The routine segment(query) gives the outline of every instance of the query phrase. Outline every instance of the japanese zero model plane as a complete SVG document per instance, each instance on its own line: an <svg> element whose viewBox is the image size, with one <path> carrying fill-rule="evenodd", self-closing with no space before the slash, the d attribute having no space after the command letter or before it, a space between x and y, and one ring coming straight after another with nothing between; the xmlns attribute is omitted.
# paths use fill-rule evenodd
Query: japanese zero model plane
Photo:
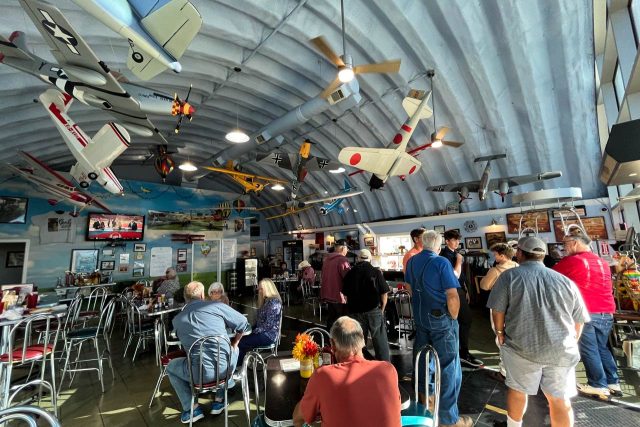
<svg viewBox="0 0 640 427"><path fill-rule="evenodd" d="M178 61L199 31L202 24L202 17L194 6L186 0L72 0L78 5L112 30L120 35L128 41L129 47L127 66L140 80L149 80L166 69L170 69L177 73L181 72L182 66Z"/></svg>
<svg viewBox="0 0 640 427"><path fill-rule="evenodd" d="M0 62L26 73L30 74L78 100L86 105L101 109L113 115L119 123L134 134L146 137L155 136L165 144L166 140L148 118L147 114L171 115L191 118L196 111L186 100L144 87L125 82L111 71L104 62L100 61L89 47L55 6L40 0L20 0L21 4L49 46L57 63L50 63L30 52L28 48L25 34L19 31L12 32L8 40L0 35Z"/></svg>
<svg viewBox="0 0 640 427"><path fill-rule="evenodd" d="M101 209L105 212L110 213L109 208L91 196L78 190L70 181L46 164L34 156L25 152L21 151L19 152L28 165L27 167L18 167L7 163L9 169L30 182L33 183L36 189L47 193L55 197L48 200L51 205L55 205L62 201L68 202L82 209L90 205L95 206Z"/></svg>
<svg viewBox="0 0 640 427"><path fill-rule="evenodd" d="M493 192L501 197L503 203L506 195L511 193L510 188L515 186L561 177L562 173L558 171L511 177L491 179L491 161L493 160L506 158L506 154L488 155L474 159L474 163L486 161L487 163L480 180L454 184L431 186L427 188L427 191L442 192L457 192L461 202L470 198L468 193L473 192L478 192L479 200L484 201L489 192Z"/></svg>
<svg viewBox="0 0 640 427"><path fill-rule="evenodd" d="M50 89L39 96L39 98L77 162L69 172L82 188L88 188L92 181L96 181L108 191L114 194L123 194L123 187L110 169L111 163L123 152L128 148L130 140L129 134L123 127L111 122L104 125L91 139L74 123L66 113L73 99L69 96L52 89Z"/></svg>
<svg viewBox="0 0 640 427"><path fill-rule="evenodd" d="M258 160L259 163L278 166L278 167L290 170L294 173L294 178L292 181L291 198L295 199L300 185L304 180L308 172L313 172L323 170L334 170L339 168L340 164L334 161L310 155L312 143L309 139L305 139L300 148L299 153L290 153L279 151L272 152Z"/></svg>
<svg viewBox="0 0 640 427"><path fill-rule="evenodd" d="M235 169L233 165L233 161L228 161L225 168L221 168L206 166L203 168L208 170L225 174L243 187L243 194L247 194L253 192L257 195L259 195L261 191L265 189L267 185L274 184L287 184L287 181L274 178L245 173Z"/></svg>
<svg viewBox="0 0 640 427"><path fill-rule="evenodd" d="M421 166L421 162L415 158L415 154L406 152L407 145L417 125L419 120L431 117L432 111L427 104L432 92L427 94L423 91L411 90L402 103L404 109L410 117L401 127L389 145L385 148L351 147L344 148L340 151L338 159L341 163L367 171L372 173L369 184L371 190L383 188L389 176L399 176L403 178L418 172Z"/></svg>

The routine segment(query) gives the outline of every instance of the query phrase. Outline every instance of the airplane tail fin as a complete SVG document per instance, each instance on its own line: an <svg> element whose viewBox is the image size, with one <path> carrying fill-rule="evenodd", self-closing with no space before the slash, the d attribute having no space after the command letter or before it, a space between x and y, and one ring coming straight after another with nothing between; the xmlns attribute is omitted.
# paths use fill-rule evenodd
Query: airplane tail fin
<svg viewBox="0 0 640 427"><path fill-rule="evenodd" d="M352 188L348 179L346 178L345 177L344 182L343 192L347 192L351 190L351 188Z"/></svg>
<svg viewBox="0 0 640 427"><path fill-rule="evenodd" d="M7 40L4 36L0 36L0 63L6 58L13 58L23 60L33 60L34 58L29 52L27 46L25 33L18 31L14 31Z"/></svg>
<svg viewBox="0 0 640 427"><path fill-rule="evenodd" d="M432 92L426 93L424 91L411 89L408 96L403 99L402 105L405 110L410 117L413 116L423 102L427 102L431 96ZM421 113L419 118L423 119L431 117L433 113L432 109L428 105L424 105Z"/></svg>
<svg viewBox="0 0 640 427"><path fill-rule="evenodd" d="M124 127L111 122L109 122L102 127L92 138L93 143L87 144L82 151L87 161L93 165L97 169L102 169L110 166L113 161L128 148L130 140L129 134Z"/></svg>
<svg viewBox="0 0 640 427"><path fill-rule="evenodd" d="M501 153L503 154L497 154L479 157L474 159L475 163L500 159L506 158L506 153Z"/></svg>

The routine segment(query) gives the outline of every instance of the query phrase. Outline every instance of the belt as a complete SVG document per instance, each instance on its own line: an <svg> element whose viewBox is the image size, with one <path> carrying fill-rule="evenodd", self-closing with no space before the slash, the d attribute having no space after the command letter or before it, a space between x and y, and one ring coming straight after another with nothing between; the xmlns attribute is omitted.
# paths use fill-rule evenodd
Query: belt
<svg viewBox="0 0 640 427"><path fill-rule="evenodd" d="M609 315L613 316L613 313L601 312L603 313L590 313L590 315Z"/></svg>
<svg viewBox="0 0 640 427"><path fill-rule="evenodd" d="M437 317L441 316L445 314L447 314L447 312L445 309L444 311L440 309L434 309L430 311L430 314Z"/></svg>

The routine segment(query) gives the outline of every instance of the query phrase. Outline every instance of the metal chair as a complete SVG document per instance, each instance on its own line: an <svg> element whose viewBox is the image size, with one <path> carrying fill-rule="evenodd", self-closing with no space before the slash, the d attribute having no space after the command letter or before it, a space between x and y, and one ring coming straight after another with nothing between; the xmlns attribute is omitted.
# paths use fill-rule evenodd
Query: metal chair
<svg viewBox="0 0 640 427"><path fill-rule="evenodd" d="M313 291L312 282L303 280L301 282L301 286L303 301L303 306L311 305L312 307L314 318L316 313L316 305L320 305L320 300L318 296L317 297Z"/></svg>
<svg viewBox="0 0 640 427"><path fill-rule="evenodd" d="M151 407L158 392L162 381L167 375L167 368L169 363L173 360L180 357L186 357L186 352L182 350L177 350L172 352L164 354L161 358L160 374L157 381L153 392L150 399L148 407L151 408Z"/></svg>
<svg viewBox="0 0 640 427"><path fill-rule="evenodd" d="M231 348L230 340L227 336L219 335L202 337L198 339L192 344L187 352L187 362L190 373L189 379L191 388L190 420L189 425L193 425L193 405L195 400L199 394L210 392L216 393L219 388L224 387L224 398L225 406L224 411L225 423L225 427L228 427L228 382L231 378L232 371L231 366L231 356L230 351L221 348L222 343L226 344L227 349ZM205 381L205 370L203 364L203 355L206 351L211 359L212 358L218 362L214 367L215 376L209 380ZM220 362L224 356L226 363L226 372L220 372ZM194 372L193 359L197 355L199 362L197 372Z"/></svg>
<svg viewBox="0 0 640 427"><path fill-rule="evenodd" d="M134 362L141 344L146 349L146 342L149 341L157 342L156 336L158 332L155 326L155 322L149 319L144 319L144 314L136 304L132 301L128 301L127 316L127 329L128 339L123 354L123 358L125 358L129 347L133 340L133 339L137 337L137 341L132 360Z"/></svg>
<svg viewBox="0 0 640 427"><path fill-rule="evenodd" d="M267 357L273 356L277 356L278 350L279 345L281 340L281 334L283 314L283 309L281 306L281 309L278 328L278 332L274 343L268 345L256 347L252 350L258 352L267 351L271 353Z"/></svg>
<svg viewBox="0 0 640 427"><path fill-rule="evenodd" d="M429 345L425 345L417 351L414 366L414 399L409 408L403 411L403 425L421 425L434 427L438 425L438 415L440 396L441 373L439 359L437 353L433 347ZM420 366L423 366L425 381L425 398L427 406L420 403L419 396L419 384L418 380L420 373ZM433 400L433 411L429 407L430 400L429 385L431 374L430 365L433 356L434 393ZM421 364L421 360L424 360L424 364Z"/></svg>
<svg viewBox="0 0 640 427"><path fill-rule="evenodd" d="M252 351L246 354L243 363L241 370L241 383L244 406L248 426L252 426L251 409L251 387L249 373L249 369L253 371L254 400L256 407L256 417L253 419L259 419L262 423L264 419L264 410L266 394L263 397L261 407L260 393L259 372L262 372L262 389L266 390L267 371L265 361L259 353Z"/></svg>
<svg viewBox="0 0 640 427"><path fill-rule="evenodd" d="M90 320L98 319L107 300L109 292L106 287L95 287L88 296L84 298L85 310L80 311L78 320L82 321L85 327Z"/></svg>
<svg viewBox="0 0 640 427"><path fill-rule="evenodd" d="M415 330L415 323L412 309L411 294L405 290L400 290L393 296L398 317L398 325L395 327L398 331L398 345L401 349L402 347L401 341L403 336L407 337L409 335ZM412 348L407 346L408 350Z"/></svg>
<svg viewBox="0 0 640 427"><path fill-rule="evenodd" d="M14 406L0 411L0 425L4 425L7 421L18 420L25 422L30 427L44 426L43 421L50 427L60 427L61 425L55 416L49 412L34 406Z"/></svg>
<svg viewBox="0 0 640 427"><path fill-rule="evenodd" d="M303 333L310 335L313 340L319 345L320 348L321 364L319 359L318 363L321 365L333 364L335 360L335 356L331 347L330 334L326 329L318 327L313 328L308 329ZM319 340L316 340L316 337L319 337Z"/></svg>

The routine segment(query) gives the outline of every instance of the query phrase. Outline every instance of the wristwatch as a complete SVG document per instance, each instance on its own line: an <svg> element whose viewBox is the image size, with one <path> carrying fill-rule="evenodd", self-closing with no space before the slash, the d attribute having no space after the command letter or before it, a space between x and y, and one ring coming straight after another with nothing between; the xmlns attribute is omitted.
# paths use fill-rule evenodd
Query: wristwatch
<svg viewBox="0 0 640 427"><path fill-rule="evenodd" d="M496 330L496 334L498 335L502 335L503 333L503 331L501 330Z"/></svg>

